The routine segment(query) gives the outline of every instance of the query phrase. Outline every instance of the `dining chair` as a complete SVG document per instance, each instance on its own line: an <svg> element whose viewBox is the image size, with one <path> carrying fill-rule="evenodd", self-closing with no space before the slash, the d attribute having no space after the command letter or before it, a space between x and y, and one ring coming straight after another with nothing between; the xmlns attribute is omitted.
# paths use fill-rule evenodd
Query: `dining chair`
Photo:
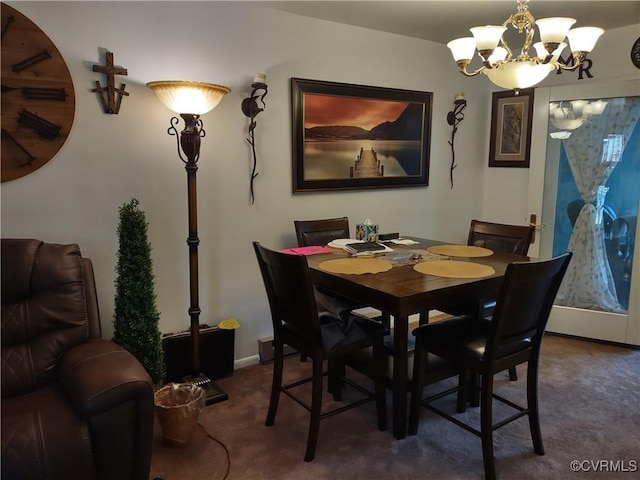
<svg viewBox="0 0 640 480"><path fill-rule="evenodd" d="M308 220L294 220L294 226L299 247L317 245L324 246L336 239L346 238L350 238L350 232L348 216L335 218ZM343 298L338 299L343 302L352 309L357 309L367 307L367 305L355 303L351 300ZM388 328L390 327L390 316L382 312L375 318L380 321ZM328 295L335 297L335 294Z"/></svg>
<svg viewBox="0 0 640 480"><path fill-rule="evenodd" d="M339 218L308 220L294 220L294 226L299 247L316 245L320 246L324 246L333 240L344 238L350 238L350 233L348 217L341 217Z"/></svg>
<svg viewBox="0 0 640 480"><path fill-rule="evenodd" d="M509 253L526 256L535 231L535 225L515 225L487 222L473 219L470 224L467 245L486 248L496 252ZM451 315L475 314L479 311L482 317L491 317L495 306L495 299L484 299L479 302L463 302L447 306L439 310ZM517 381L517 373L515 367L508 370L511 381ZM428 323L428 313L421 315L420 324Z"/></svg>
<svg viewBox="0 0 640 480"><path fill-rule="evenodd" d="M281 392L288 396L310 412L310 417L306 451L304 460L308 462L314 459L318 439L320 420L372 401L376 401L377 425L380 431L387 430L386 395L384 381L384 349L383 340L387 330L381 323L348 312L343 319L319 317L312 281L306 257L302 255L293 255L267 249L257 242L253 243L270 306L274 335L274 361L272 385L267 416L265 424L270 427L274 424ZM373 350L378 372L374 380L374 392L337 373L344 371L343 358L350 353L370 346ZM351 385L365 396L339 407L322 411L322 398L325 360L329 370L328 382ZM289 345L312 360L312 376L283 385L284 344ZM311 404L294 388L312 382ZM340 387L332 389L335 401L340 401ZM341 325L339 342L336 333L336 325Z"/></svg>
<svg viewBox="0 0 640 480"><path fill-rule="evenodd" d="M467 244L487 248L499 252L509 253L526 256L535 231L535 226L531 225L512 225L487 222L474 219L471 221Z"/></svg>
<svg viewBox="0 0 640 480"><path fill-rule="evenodd" d="M422 405L430 410L481 438L485 475L488 480L496 477L493 447L493 431L523 416L527 415L535 453L544 455L539 419L538 396L538 365L541 343L553 302L572 256L570 252L550 260L537 262L519 262L509 264L497 298L494 315L491 320L478 315L463 315L417 327L413 332L416 340L413 377L414 381L411 396L408 431L410 435L416 435ZM461 381L458 386L423 399L424 376L428 369L428 354L436 355L452 362L459 368L465 381L474 375L481 376L480 393L480 430L475 428L434 405L436 401L452 393L458 393L457 412L463 412L466 406L460 399L467 399L467 388L477 388L473 382ZM499 395L494 392L494 374L523 363L527 363L527 406L523 407ZM494 398L516 410L516 413L494 424L492 402Z"/></svg>

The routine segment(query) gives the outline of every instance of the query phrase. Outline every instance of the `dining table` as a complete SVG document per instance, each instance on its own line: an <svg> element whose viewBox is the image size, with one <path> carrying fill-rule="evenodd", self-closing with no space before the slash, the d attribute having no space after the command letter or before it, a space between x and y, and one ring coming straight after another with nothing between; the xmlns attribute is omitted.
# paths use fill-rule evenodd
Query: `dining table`
<svg viewBox="0 0 640 480"><path fill-rule="evenodd" d="M306 257L315 286L344 298L348 298L390 315L393 320L393 338L392 419L393 436L397 439L405 438L407 429L407 402L410 389L408 368L409 350L408 340L410 317L432 310L446 309L447 305L473 302L496 297L509 262L529 261L528 257L506 253L489 252L483 256L471 257L449 255L430 254L431 247L451 245L445 242L404 235L400 241L406 244L385 243L393 252L374 253L370 258L387 260L393 267L374 273L343 273L338 269L326 267L338 259L353 260L367 258L361 256L353 257L341 248L330 248L330 252L310 255ZM454 278L421 272L419 267L433 260L448 260L456 263L467 262L469 267L487 268L489 272L478 278ZM460 255L467 253L461 249Z"/></svg>

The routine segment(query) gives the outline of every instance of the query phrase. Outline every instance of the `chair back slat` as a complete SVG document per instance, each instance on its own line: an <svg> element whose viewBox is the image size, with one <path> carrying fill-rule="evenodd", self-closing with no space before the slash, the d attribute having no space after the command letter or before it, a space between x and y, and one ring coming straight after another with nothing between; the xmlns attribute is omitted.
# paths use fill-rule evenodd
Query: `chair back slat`
<svg viewBox="0 0 640 480"><path fill-rule="evenodd" d="M298 244L299 247L316 245L323 246L336 239L343 238L349 238L350 236L348 217L342 217L338 218L313 220L298 220L294 221L294 225Z"/></svg>
<svg viewBox="0 0 640 480"><path fill-rule="evenodd" d="M502 286L498 296L492 322L491 336L488 340L485 355L489 355L489 359L499 357L502 353L511 351L509 345L529 345L534 348L538 348L556 295L572 255L573 254L569 252L550 260L537 262L518 262L509 264L507 268Z"/></svg>
<svg viewBox="0 0 640 480"><path fill-rule="evenodd" d="M487 248L497 252L511 253L526 256L535 231L535 227L531 225L512 225L502 224L472 220L468 238L468 245L477 246Z"/></svg>
<svg viewBox="0 0 640 480"><path fill-rule="evenodd" d="M320 341L320 329L316 303L306 257L302 255L293 255L274 251L261 246L259 242L253 242L254 248L264 283L270 307L274 331L274 335L279 335L284 322L301 337L306 337L311 344Z"/></svg>

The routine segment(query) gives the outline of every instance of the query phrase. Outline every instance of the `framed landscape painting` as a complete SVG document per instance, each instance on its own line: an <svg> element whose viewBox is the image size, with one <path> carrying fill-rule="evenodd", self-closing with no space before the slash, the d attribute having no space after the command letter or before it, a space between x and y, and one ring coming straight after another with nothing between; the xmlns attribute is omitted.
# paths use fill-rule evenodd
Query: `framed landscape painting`
<svg viewBox="0 0 640 480"><path fill-rule="evenodd" d="M293 134L293 193L324 190L424 186L428 186L432 99L433 93L303 79L291 78Z"/></svg>
<svg viewBox="0 0 640 480"><path fill-rule="evenodd" d="M530 153L534 89L520 90L518 94L512 91L498 92L493 92L492 111L492 117L490 145L489 167L513 167L528 168L530 163Z"/></svg>

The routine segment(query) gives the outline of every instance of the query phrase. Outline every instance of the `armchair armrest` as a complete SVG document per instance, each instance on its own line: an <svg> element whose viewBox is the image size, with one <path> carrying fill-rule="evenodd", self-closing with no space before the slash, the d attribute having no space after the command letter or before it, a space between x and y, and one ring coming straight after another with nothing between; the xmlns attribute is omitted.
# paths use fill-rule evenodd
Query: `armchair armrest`
<svg viewBox="0 0 640 480"><path fill-rule="evenodd" d="M133 355L120 346L108 340L99 338L93 339L70 350L62 357L59 363L58 378L63 389L75 406L78 412L85 420L91 417L105 412L129 400L149 398L149 407L153 412L153 387L151 379L144 368Z"/></svg>
<svg viewBox="0 0 640 480"><path fill-rule="evenodd" d="M78 414L89 426L96 468L104 479L124 479L147 480L149 475L153 438L154 406L152 381L144 368L133 355L117 344L102 338L95 338L66 352L58 363L58 378L62 389L70 400Z"/></svg>

